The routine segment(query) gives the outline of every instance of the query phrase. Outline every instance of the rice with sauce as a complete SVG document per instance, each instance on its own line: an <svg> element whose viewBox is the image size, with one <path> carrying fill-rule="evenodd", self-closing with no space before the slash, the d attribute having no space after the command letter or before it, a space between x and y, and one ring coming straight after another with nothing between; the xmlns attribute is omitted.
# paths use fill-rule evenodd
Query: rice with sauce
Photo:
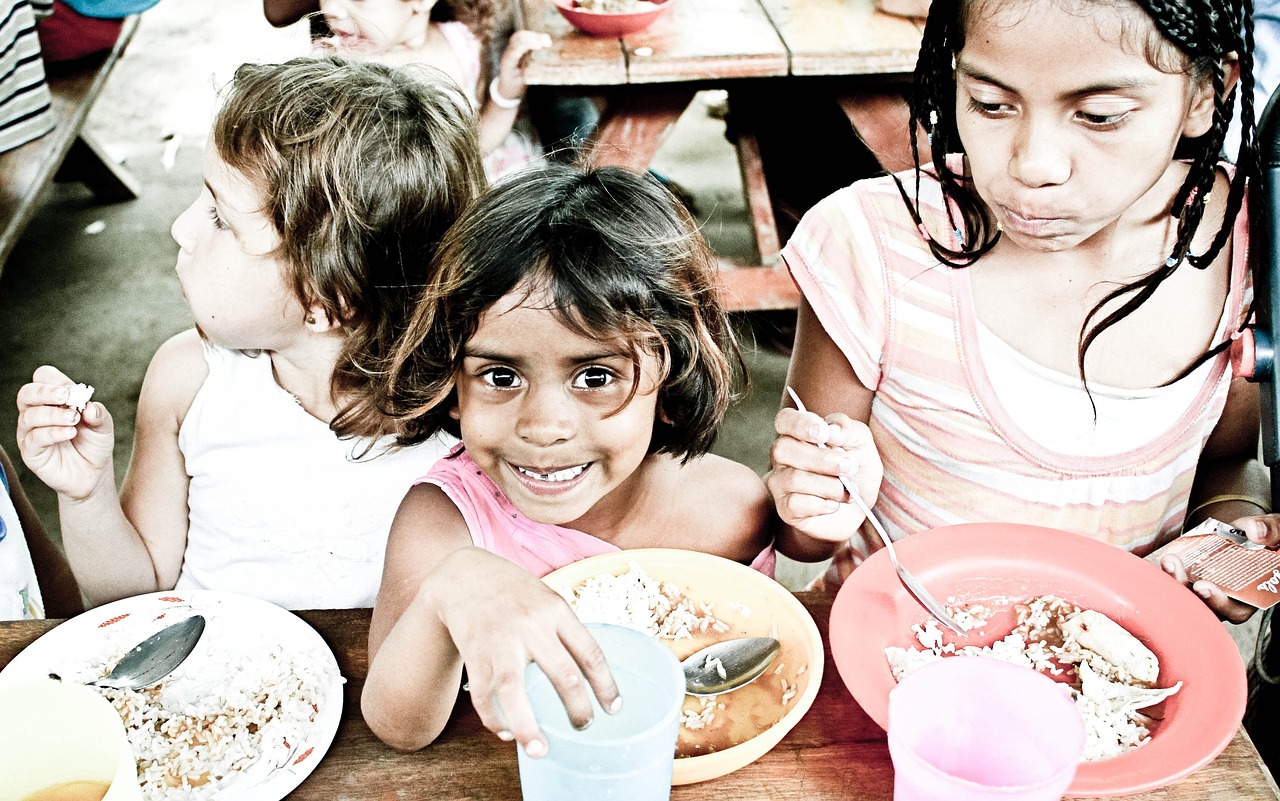
<svg viewBox="0 0 1280 801"><path fill-rule="evenodd" d="M625 572L616 575L606 572L592 576L572 588L559 591L582 622L621 625L673 643L681 642L687 653L739 633L729 634L732 627L716 614L715 605L690 599L678 584L652 577L633 561ZM676 756L685 757L716 751L743 742L780 719L801 690L800 681L808 665L789 668L780 660L767 675L729 695L709 697L686 696L681 713L681 734ZM748 605L732 600L723 602L725 619L749 620L754 613ZM706 667L716 669L718 660L710 657ZM775 625L768 634L778 639Z"/></svg>
<svg viewBox="0 0 1280 801"><path fill-rule="evenodd" d="M140 691L96 688L120 713L137 762L139 783L146 801L192 801L233 796L237 785L306 757L299 749L329 688L339 677L328 654L286 650L266 641L242 641L201 648L204 671L189 661L158 685ZM84 682L105 675L118 660L118 656L91 664L67 679Z"/></svg>

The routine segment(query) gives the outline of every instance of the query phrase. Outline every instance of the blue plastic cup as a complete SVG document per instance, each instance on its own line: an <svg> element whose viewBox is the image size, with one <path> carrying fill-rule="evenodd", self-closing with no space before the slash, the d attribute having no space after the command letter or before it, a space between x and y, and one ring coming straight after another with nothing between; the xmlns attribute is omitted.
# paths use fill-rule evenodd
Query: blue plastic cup
<svg viewBox="0 0 1280 801"><path fill-rule="evenodd" d="M530 664L525 672L526 689L535 717L548 743L547 755L534 760L518 747L518 765L524 801L597 801L601 799L624 799L628 801L665 801L669 799L681 708L685 694L683 671L671 651L661 642L642 633L614 625L590 624L586 626L602 649L623 699L622 710L616 715L603 712L592 692L593 723L582 731L574 728L554 687L536 664Z"/></svg>

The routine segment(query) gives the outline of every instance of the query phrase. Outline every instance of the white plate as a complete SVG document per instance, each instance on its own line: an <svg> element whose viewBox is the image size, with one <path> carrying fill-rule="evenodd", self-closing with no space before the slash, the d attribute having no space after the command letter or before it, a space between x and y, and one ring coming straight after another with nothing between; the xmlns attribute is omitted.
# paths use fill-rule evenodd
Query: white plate
<svg viewBox="0 0 1280 801"><path fill-rule="evenodd" d="M261 653L267 659L271 653L312 654L319 669L334 676L316 701L316 715L279 743L263 743L267 759L261 759L234 779L224 782L220 796L232 793L237 801L280 801L300 784L319 762L331 744L341 718L344 683L331 650L315 630L294 614L267 601L235 593L199 590L159 592L120 600L90 610L55 627L23 650L0 673L0 685L54 674L74 675L99 659L112 659L169 623L196 612L206 617L207 626L195 650L172 676L176 680L185 675L208 683L208 677L228 668L209 653L243 650L245 641L270 643Z"/></svg>

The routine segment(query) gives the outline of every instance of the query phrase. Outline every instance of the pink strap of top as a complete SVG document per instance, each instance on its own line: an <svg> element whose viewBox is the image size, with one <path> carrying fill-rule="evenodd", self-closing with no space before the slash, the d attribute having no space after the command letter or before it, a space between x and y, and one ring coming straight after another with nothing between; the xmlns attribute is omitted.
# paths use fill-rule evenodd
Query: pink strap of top
<svg viewBox="0 0 1280 801"><path fill-rule="evenodd" d="M447 456L439 460L429 473L416 483L431 483L441 488L461 512L476 546L510 559L541 578L560 567L588 557L620 550L617 546L583 532L568 528L531 521L517 509L459 445ZM776 555L771 543L750 563L752 568L770 577L775 575Z"/></svg>

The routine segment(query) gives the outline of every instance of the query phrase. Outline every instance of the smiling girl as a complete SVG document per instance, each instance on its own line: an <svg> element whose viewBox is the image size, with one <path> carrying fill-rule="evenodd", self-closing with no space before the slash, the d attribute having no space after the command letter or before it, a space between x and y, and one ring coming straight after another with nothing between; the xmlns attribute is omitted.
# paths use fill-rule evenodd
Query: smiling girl
<svg viewBox="0 0 1280 801"><path fill-rule="evenodd" d="M212 128L200 196L173 222L178 280L196 326L164 342L151 361L139 396L133 457L121 492L115 487L113 420L103 404L91 401L81 412L67 405L71 380L51 366L42 366L18 393L18 440L24 462L57 493L66 553L84 592L95 604L157 590L205 588L247 593L289 608L368 607L375 598L389 523L403 489L444 453L452 442L426 441L412 448L395 449L388 421L373 402L375 384L370 367L385 357L405 322L444 231L484 185L470 117L458 92L389 67L325 59L239 67Z"/></svg>
<svg viewBox="0 0 1280 801"><path fill-rule="evenodd" d="M587 683L608 710L619 696L597 647L563 599L538 579L558 567L596 554L643 547L689 548L740 561L772 576L768 497L760 480L750 468L707 454L729 404L734 370L742 368L737 346L716 296L710 255L691 218L655 180L609 167L586 173L566 167L547 167L513 177L490 192L450 232L429 294L394 357L386 404L403 419L410 444L446 430L463 442L407 494L394 522L370 634L371 665L362 700L364 715L375 734L397 748L418 749L435 739L454 706L465 665L472 701L486 727L540 757L546 750L523 691L524 668L535 660L561 692L571 719L582 723L590 718Z"/></svg>
<svg viewBox="0 0 1280 801"><path fill-rule="evenodd" d="M876 539L845 541L864 519L836 477L848 474L894 537L951 523L1007 520L1075 531L1144 555L1207 513L1229 521L1267 510L1266 476L1256 459L1259 415L1256 387L1232 376L1224 349L1248 317L1253 292L1246 262L1245 183L1256 173L1248 5L1226 0L934 0L930 10L911 101L912 119L930 135L933 163L896 176L861 181L812 208L782 254L804 295L789 381L815 415L784 408L777 417L769 486L787 530L778 545L815 561L838 553L837 568L852 569ZM1218 159L1238 93L1243 134L1235 169ZM1239 619L1250 612L1209 583L1196 582L1193 589L1221 614ZM1165 568L1185 581L1180 564Z"/></svg>

